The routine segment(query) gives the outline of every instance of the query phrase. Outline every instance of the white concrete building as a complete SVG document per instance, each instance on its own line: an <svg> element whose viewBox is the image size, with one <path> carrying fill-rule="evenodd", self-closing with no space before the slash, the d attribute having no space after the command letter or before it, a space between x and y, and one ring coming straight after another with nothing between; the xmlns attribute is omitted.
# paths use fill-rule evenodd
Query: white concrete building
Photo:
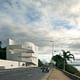
<svg viewBox="0 0 80 80"><path fill-rule="evenodd" d="M7 51L6 49L7 56L7 60L19 61L20 62L25 62L25 66L32 66L37 67L38 65L38 47L36 47L33 43L29 42L22 42L16 41L9 39L7 45Z"/></svg>

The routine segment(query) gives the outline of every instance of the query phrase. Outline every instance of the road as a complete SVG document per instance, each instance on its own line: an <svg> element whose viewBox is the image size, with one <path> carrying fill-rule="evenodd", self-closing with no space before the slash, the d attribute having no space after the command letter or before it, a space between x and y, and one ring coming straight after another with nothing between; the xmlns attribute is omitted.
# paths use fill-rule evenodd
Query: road
<svg viewBox="0 0 80 80"><path fill-rule="evenodd" d="M42 73L40 69L41 68L27 68L25 69L17 69L19 70L13 69L15 70L2 71L0 73L0 80L40 80L48 73Z"/></svg>
<svg viewBox="0 0 80 80"><path fill-rule="evenodd" d="M48 78L48 80L72 80L70 78L66 76L63 72L55 68L54 68L51 73L51 74Z"/></svg>

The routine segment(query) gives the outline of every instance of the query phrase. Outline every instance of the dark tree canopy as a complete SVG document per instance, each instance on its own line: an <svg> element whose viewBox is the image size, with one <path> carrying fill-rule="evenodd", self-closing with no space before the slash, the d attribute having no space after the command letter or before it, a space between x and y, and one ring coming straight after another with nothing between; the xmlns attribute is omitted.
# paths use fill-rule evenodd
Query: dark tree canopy
<svg viewBox="0 0 80 80"><path fill-rule="evenodd" d="M44 65L42 61L39 59L38 60L38 66L40 67Z"/></svg>

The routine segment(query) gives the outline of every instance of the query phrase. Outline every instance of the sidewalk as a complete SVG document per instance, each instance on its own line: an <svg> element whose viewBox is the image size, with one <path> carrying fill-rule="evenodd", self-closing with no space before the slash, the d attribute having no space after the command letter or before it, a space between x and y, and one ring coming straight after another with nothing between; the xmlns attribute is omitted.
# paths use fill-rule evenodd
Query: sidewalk
<svg viewBox="0 0 80 80"><path fill-rule="evenodd" d="M50 74L47 80L72 80L68 77L62 72L55 68L54 68L51 73L51 76Z"/></svg>

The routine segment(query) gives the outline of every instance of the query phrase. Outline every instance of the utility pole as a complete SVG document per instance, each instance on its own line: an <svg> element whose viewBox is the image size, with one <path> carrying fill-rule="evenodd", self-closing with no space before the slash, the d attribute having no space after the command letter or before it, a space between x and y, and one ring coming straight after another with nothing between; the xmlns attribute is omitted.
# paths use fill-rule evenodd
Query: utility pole
<svg viewBox="0 0 80 80"><path fill-rule="evenodd" d="M0 40L0 47L1 49L2 42Z"/></svg>

